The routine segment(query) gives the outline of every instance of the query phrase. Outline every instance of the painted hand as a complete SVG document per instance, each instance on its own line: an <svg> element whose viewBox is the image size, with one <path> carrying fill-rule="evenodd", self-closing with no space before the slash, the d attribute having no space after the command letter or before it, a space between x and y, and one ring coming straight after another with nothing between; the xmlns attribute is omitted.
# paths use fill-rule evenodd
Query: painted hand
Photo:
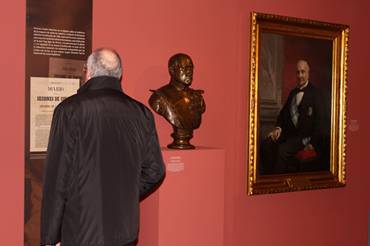
<svg viewBox="0 0 370 246"><path fill-rule="evenodd" d="M269 136L273 141L277 141L279 138L281 134L282 130L282 129L278 127L276 128L268 134L268 138Z"/></svg>

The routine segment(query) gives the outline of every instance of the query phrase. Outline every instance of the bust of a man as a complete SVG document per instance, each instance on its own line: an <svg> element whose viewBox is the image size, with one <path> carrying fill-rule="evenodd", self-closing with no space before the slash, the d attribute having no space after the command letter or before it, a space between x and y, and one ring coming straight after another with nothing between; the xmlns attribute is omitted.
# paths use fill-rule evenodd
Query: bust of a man
<svg viewBox="0 0 370 246"><path fill-rule="evenodd" d="M168 66L171 78L169 84L166 85L156 90L152 90L153 93L149 99L149 103L152 109L166 119L173 127L174 131L171 135L174 139L173 143L168 145L169 148L178 149L191 149L196 148L188 142L193 137L193 130L199 128L201 121L201 116L205 111L205 103L202 94L205 92L201 90L195 90L190 88L193 78L193 63L191 59L188 55L179 53L173 56L169 59Z"/></svg>

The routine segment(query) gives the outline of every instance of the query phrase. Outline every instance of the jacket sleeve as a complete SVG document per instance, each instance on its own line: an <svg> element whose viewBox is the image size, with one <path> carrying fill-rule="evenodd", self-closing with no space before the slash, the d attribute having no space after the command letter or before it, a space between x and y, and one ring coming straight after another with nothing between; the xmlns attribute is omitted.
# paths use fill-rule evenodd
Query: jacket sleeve
<svg viewBox="0 0 370 246"><path fill-rule="evenodd" d="M322 100L323 96L320 91L317 91L314 95L314 99L313 103L314 103L315 116L313 124L313 130L311 138L311 143L314 147L315 149L319 149L319 143L321 142L324 135L323 127L324 123L324 106Z"/></svg>
<svg viewBox="0 0 370 246"><path fill-rule="evenodd" d="M152 113L148 109L149 127L149 131L148 140L146 144L143 161L141 165L140 188L140 200L142 200L152 193L156 189L160 186L165 176L165 168L159 143L154 121Z"/></svg>
<svg viewBox="0 0 370 246"><path fill-rule="evenodd" d="M67 200L68 186L70 181L72 160L73 156L72 152L74 141L73 134L70 130L73 128L70 114L69 114L59 105L55 110L53 116L50 133L45 167L43 185L43 194L41 212L41 224L40 231L41 235L40 242L41 245L53 245L57 243L61 240L61 226L65 204Z"/></svg>
<svg viewBox="0 0 370 246"><path fill-rule="evenodd" d="M292 94L292 92L291 91L283 107L280 111L275 124L275 127L278 127L282 129L282 132L284 132L287 124L287 122L285 121L289 120L290 114L289 109L290 111L290 106Z"/></svg>

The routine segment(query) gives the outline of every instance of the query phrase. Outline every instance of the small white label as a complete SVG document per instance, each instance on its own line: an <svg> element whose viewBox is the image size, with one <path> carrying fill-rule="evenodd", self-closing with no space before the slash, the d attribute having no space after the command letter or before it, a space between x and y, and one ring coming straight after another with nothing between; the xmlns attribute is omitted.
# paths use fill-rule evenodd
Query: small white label
<svg viewBox="0 0 370 246"><path fill-rule="evenodd" d="M167 164L167 170L170 172L180 172L184 171L185 165L182 161L182 160L181 156L171 156Z"/></svg>
<svg viewBox="0 0 370 246"><path fill-rule="evenodd" d="M360 127L358 121L356 120L350 120L349 126L349 130L353 132L358 131Z"/></svg>

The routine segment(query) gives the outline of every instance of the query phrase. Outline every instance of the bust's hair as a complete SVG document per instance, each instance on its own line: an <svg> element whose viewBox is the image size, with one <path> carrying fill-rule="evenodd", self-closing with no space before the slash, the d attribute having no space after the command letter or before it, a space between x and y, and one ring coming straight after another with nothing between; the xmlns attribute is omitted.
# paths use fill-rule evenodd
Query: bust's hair
<svg viewBox="0 0 370 246"><path fill-rule="evenodd" d="M190 56L187 55L183 53L179 53L177 54L176 54L171 57L170 58L168 62L168 66L170 73L177 65L178 67L179 62L182 58L186 58L190 60L191 60Z"/></svg>
<svg viewBox="0 0 370 246"><path fill-rule="evenodd" d="M101 48L96 50L88 57L87 64L87 68L91 77L92 78L102 76L107 76L114 77L120 79L122 75L122 69L121 60L119 54L115 50L107 48Z"/></svg>

